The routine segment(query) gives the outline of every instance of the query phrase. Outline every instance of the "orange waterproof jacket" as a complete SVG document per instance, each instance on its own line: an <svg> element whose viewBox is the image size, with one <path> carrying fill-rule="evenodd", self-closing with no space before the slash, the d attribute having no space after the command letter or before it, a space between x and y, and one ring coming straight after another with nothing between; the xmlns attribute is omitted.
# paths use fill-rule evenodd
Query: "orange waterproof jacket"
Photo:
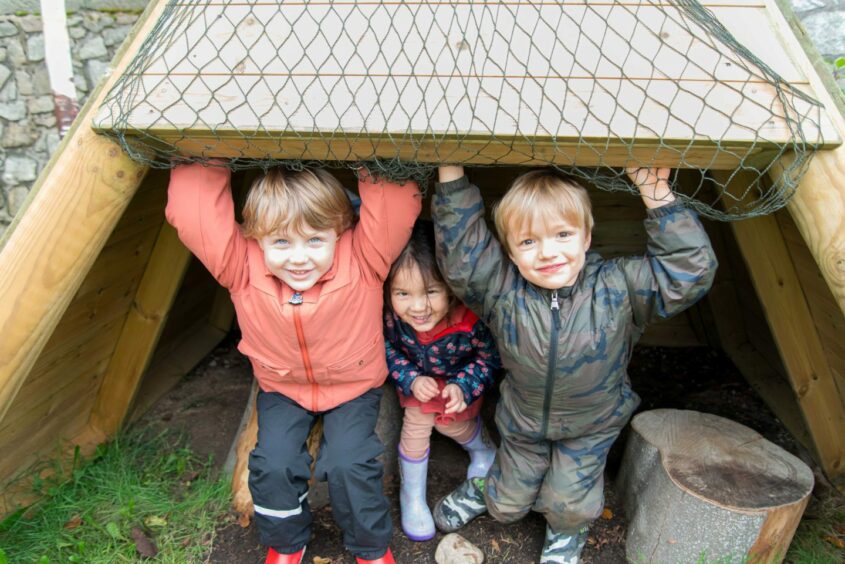
<svg viewBox="0 0 845 564"><path fill-rule="evenodd" d="M230 290L242 335L238 349L251 360L255 375L262 390L282 393L310 411L326 411L384 383L387 373L382 327L383 284L392 263L409 240L413 224L421 209L421 200L417 185L411 181L402 186L383 181L359 180L359 191L362 201L359 223L342 234L337 244L332 267L314 286L302 294L303 304L295 305L288 303L294 291L266 269L262 250L256 241L244 237L236 220L230 186L230 172L225 168L190 164L172 169L166 212L167 220L177 229L180 239L203 263L220 284Z"/></svg>

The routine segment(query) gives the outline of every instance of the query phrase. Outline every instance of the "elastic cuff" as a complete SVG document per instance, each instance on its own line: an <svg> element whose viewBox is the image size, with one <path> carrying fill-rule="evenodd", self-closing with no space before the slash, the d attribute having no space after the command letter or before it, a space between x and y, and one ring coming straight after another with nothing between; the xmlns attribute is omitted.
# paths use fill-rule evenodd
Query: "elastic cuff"
<svg viewBox="0 0 845 564"><path fill-rule="evenodd" d="M691 211L679 199L674 202L657 208L647 208L647 218L655 218L653 219L664 217L673 213L687 211Z"/></svg>
<svg viewBox="0 0 845 564"><path fill-rule="evenodd" d="M467 187L469 185L469 181L466 175L459 178L448 182L442 183L435 183L435 188L439 193L443 194L447 194L454 191Z"/></svg>

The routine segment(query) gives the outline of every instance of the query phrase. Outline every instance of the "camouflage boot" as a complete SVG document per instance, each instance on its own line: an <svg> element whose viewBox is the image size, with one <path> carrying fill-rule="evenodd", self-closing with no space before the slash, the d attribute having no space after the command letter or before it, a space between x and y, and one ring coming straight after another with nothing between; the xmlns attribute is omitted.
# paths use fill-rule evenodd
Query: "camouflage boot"
<svg viewBox="0 0 845 564"><path fill-rule="evenodd" d="M433 516L437 528L444 532L452 532L459 529L475 518L487 511L484 495L485 478L473 478L465 481L456 489L438 502L434 509Z"/></svg>
<svg viewBox="0 0 845 564"><path fill-rule="evenodd" d="M589 530L585 527L573 534L555 533L547 524L546 529L546 535L540 561L541 564L578 564L581 553L585 545Z"/></svg>

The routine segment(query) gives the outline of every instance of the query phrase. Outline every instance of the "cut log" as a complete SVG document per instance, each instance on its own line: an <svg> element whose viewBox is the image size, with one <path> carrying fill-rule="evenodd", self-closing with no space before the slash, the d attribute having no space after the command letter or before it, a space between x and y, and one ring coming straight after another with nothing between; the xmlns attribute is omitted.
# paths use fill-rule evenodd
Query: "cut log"
<svg viewBox="0 0 845 564"><path fill-rule="evenodd" d="M715 415L683 410L660 409L641 413L634 417L617 484L629 522L625 552L629 561L663 563L709 561L726 559L766 563L782 561L808 501L813 485L813 473L803 462L747 427Z"/></svg>
<svg viewBox="0 0 845 564"><path fill-rule="evenodd" d="M248 525L254 513L253 503L248 486L249 471L248 466L249 455L257 441L258 424L255 406L258 389L258 383L254 381L241 423L241 428L230 452L226 467L231 468L233 459L232 487L233 491L232 505L238 516L242 526ZM383 394L380 404L379 416L375 431L380 440L385 446L385 451L379 458L384 466L384 481L389 481L397 472L397 452L401 423L401 411L393 385L386 384L382 387ZM327 484L323 482L315 483L313 476L310 481L308 498L309 506L313 509L325 506L329 501ZM318 420L307 440L309 453L316 462L322 433L322 421ZM312 462L312 475L315 466Z"/></svg>

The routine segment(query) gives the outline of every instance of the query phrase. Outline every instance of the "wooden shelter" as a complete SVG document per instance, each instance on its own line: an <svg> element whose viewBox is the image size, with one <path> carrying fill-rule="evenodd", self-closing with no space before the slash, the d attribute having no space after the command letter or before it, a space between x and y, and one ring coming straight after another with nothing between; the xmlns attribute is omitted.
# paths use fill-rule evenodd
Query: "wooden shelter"
<svg viewBox="0 0 845 564"><path fill-rule="evenodd" d="M101 104L165 9L165 0L152 1L113 62L114 71L93 95L32 190L28 201L0 244L0 440L0 515L25 501L26 482L39 460L78 448L84 454L109 437L186 372L226 334L234 318L229 300L179 242L163 216L168 175L131 161L117 144L91 130L94 117L103 128ZM770 216L728 224L708 223L721 264L717 281L708 298L681 317L654 326L643 339L644 344L721 346L778 416L811 451L829 478L845 491L845 285L845 120L775 0L702 1L737 38L789 82L822 102L826 108L814 129L808 126L809 139L822 144L788 207ZM360 136L351 139L314 133L314 117L297 124L313 136L273 128L272 113L253 123L235 111L241 86L218 98L233 110L219 111L188 77L174 74L158 92L174 127L149 133L177 143L179 150L223 157L270 149L282 159L292 146L299 157L307 139L311 157L321 159L328 147L352 160L381 151L383 138ZM691 148L689 165L706 163L715 177L741 184L743 175L728 175L737 162L679 125L667 133L655 123L643 128L630 119L613 127L628 129L638 157L677 167L672 146ZM737 69L727 69L711 84L685 70L672 80L687 81L718 105L721 85L736 79L755 103L737 116L723 143L736 155L765 154L767 147L751 142L746 132L765 127L770 138L788 140L784 123L761 123L755 106L770 104L774 95L765 85L748 82ZM626 194L592 191L597 225L592 246L608 255L642 251L642 205ZM476 150L486 142L477 135L458 135L476 126L460 121L443 121L445 129L462 138L454 153L469 147L468 160L528 166L516 135L508 143ZM624 103L626 88L637 81L635 61L624 78L572 76L558 87L617 93L590 99L587 110L601 112ZM587 131L555 131L556 137L570 139L571 159L560 164L595 165L590 154L578 153L579 140L608 138L607 121ZM479 169L491 202L507 189L505 180L519 170ZM632 156L609 140L603 163L623 167ZM505 128L496 137L507 140L512 121L495 119L500 107L492 99L487 117ZM251 127L262 133L247 147L231 130ZM215 78L231 85L260 71L272 77L273 69L242 69L244 75ZM646 85L658 97L672 85L669 78ZM198 112L206 112L201 121L216 124L213 131L195 127ZM477 78L500 86L511 74ZM394 125L388 121L363 124L379 132ZM678 112L691 101L669 94ZM144 128L144 111L130 117L135 127ZM715 115L705 126L726 130ZM368 69L375 74L401 73L401 69ZM657 106L642 119L661 119ZM658 8L622 1L647 12ZM251 101L260 103L262 92L249 92ZM571 112L586 111L575 101ZM239 29L242 38L249 37L250 29ZM664 133L656 144L655 129ZM307 99L318 106L326 100Z"/></svg>

